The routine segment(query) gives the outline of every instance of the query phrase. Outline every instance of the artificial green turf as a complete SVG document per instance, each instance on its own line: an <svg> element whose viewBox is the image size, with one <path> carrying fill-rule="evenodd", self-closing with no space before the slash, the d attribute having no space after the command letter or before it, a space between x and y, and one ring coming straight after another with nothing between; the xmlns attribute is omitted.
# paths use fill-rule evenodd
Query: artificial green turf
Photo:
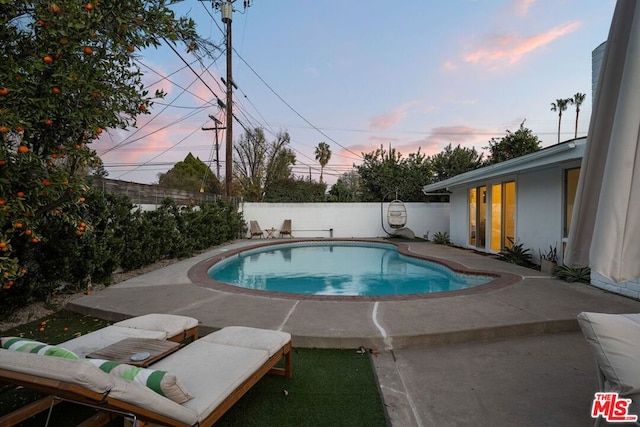
<svg viewBox="0 0 640 427"><path fill-rule="evenodd" d="M386 416L369 355L359 354L354 350L314 349L294 349L293 362L293 379L267 375L239 401L216 425L225 426L387 426Z"/></svg>
<svg viewBox="0 0 640 427"><path fill-rule="evenodd" d="M359 354L355 350L311 349L293 348L293 379L288 379L279 376L267 375L223 416L216 426L362 426L372 427L388 425L386 415L377 384L369 354ZM83 334L106 326L108 322L63 310L43 318L1 333L2 336L20 336L54 344L66 341L79 334ZM54 407L50 426L75 425L92 414L90 409L64 403ZM0 416L35 399L35 394L25 390L0 390ZM22 427L41 426L46 418L46 412L21 424Z"/></svg>

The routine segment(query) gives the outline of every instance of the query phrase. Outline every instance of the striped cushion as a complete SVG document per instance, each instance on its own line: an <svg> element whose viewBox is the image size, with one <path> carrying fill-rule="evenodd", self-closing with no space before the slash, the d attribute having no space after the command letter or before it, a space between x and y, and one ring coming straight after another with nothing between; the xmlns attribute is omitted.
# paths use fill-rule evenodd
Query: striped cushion
<svg viewBox="0 0 640 427"><path fill-rule="evenodd" d="M80 359L77 355L71 351L64 348L50 345L33 340L16 337L2 337L0 340L3 348L14 351L32 353L42 355L60 357L70 359Z"/></svg>
<svg viewBox="0 0 640 427"><path fill-rule="evenodd" d="M180 404L189 400L194 397L187 391L182 383L173 374L163 371L137 367L126 364L100 359L84 359L103 371L110 374L144 385L157 393Z"/></svg>

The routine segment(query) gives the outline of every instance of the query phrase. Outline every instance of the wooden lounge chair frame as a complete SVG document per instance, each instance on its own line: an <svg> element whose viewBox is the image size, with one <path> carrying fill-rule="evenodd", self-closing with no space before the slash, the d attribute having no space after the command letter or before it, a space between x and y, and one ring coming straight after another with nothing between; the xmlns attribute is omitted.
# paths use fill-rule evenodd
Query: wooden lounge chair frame
<svg viewBox="0 0 640 427"><path fill-rule="evenodd" d="M286 235L290 236L288 237L293 237L292 232L292 230L291 219L287 219L285 220L284 220L282 228L279 233L279 236L282 237Z"/></svg>
<svg viewBox="0 0 640 427"><path fill-rule="evenodd" d="M93 391L72 383L13 371L0 368L0 382L14 384L50 395L46 399L36 402L38 407L23 408L10 414L16 414L21 417L3 419L12 425L25 419L25 410L36 410L37 413L56 403L60 399L93 407L101 411L129 414L140 420L170 426L189 426L184 423L125 401L110 397L108 393L104 394ZM211 426L217 421L249 390L267 373L284 376L288 378L292 378L292 345L290 340L276 352L257 370L224 399L217 407L200 422L197 426ZM275 365L284 358L284 368L276 368ZM104 414L99 414L94 417L96 421L105 419ZM84 425L95 425L88 423Z"/></svg>
<svg viewBox="0 0 640 427"><path fill-rule="evenodd" d="M54 394L43 398L26 405L10 413L0 417L0 425L14 425L34 416L60 402L53 396L58 394ZM199 335L198 325L183 331L175 335L165 338L169 341L180 343L187 343L198 339ZM11 381L5 381L0 377L0 386L1 386L7 383L11 384ZM13 383L20 386L22 384Z"/></svg>
<svg viewBox="0 0 640 427"><path fill-rule="evenodd" d="M264 238L264 232L260 227L257 221L251 219L250 224L250 238L252 238L255 236L260 236L260 238Z"/></svg>

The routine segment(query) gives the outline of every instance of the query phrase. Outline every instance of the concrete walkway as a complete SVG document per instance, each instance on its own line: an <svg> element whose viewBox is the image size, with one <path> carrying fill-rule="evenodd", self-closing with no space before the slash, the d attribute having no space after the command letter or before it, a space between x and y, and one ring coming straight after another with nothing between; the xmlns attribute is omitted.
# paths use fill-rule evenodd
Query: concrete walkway
<svg viewBox="0 0 640 427"><path fill-rule="evenodd" d="M231 292L210 287L188 273L214 258L244 247L255 245L257 241L237 241L73 301L70 310L110 320L118 320L152 312L188 315L200 319L202 335L229 325L241 325L288 331L292 334L294 347L357 348L361 346L377 350L372 356L392 426L522 425L577 426L590 425L589 411L596 385L594 361L576 323L576 315L583 311L619 313L640 311L640 302L581 284L567 284L534 270L513 265L466 250L425 243L410 243L411 252L458 263L469 269L508 273L520 277L513 285L474 294L389 301L345 301L286 298Z"/></svg>

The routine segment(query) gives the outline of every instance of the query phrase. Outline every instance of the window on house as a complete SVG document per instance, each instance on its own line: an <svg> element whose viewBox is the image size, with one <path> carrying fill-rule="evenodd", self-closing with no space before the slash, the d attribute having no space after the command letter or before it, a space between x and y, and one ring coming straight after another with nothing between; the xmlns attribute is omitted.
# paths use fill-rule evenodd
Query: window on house
<svg viewBox="0 0 640 427"><path fill-rule="evenodd" d="M573 208L577 190L580 168L566 169L564 175L565 188L564 189L565 198L564 215L564 227L563 237L568 237L569 230L571 224Z"/></svg>
<svg viewBox="0 0 640 427"><path fill-rule="evenodd" d="M502 195L502 184L493 184L491 190L491 249L495 251L500 251L502 248L502 214L503 210Z"/></svg>
<svg viewBox="0 0 640 427"><path fill-rule="evenodd" d="M469 189L469 245L481 248L485 247L486 226L487 188L486 186Z"/></svg>
<svg viewBox="0 0 640 427"><path fill-rule="evenodd" d="M469 238L468 242L470 246L476 246L476 237L477 229L476 225L477 197L477 193L476 188L471 188L469 191Z"/></svg>
<svg viewBox="0 0 640 427"><path fill-rule="evenodd" d="M515 234L516 230L516 186L515 181L512 181L503 183L503 224L502 247L513 247L516 238Z"/></svg>
<svg viewBox="0 0 640 427"><path fill-rule="evenodd" d="M482 186L469 189L469 245L481 248L486 248L486 235L490 235L490 250L499 251L506 247L512 247L515 241L515 215L516 189L514 181L504 182L490 186L490 200L487 200L487 186ZM487 229L487 215L489 215L490 221Z"/></svg>

